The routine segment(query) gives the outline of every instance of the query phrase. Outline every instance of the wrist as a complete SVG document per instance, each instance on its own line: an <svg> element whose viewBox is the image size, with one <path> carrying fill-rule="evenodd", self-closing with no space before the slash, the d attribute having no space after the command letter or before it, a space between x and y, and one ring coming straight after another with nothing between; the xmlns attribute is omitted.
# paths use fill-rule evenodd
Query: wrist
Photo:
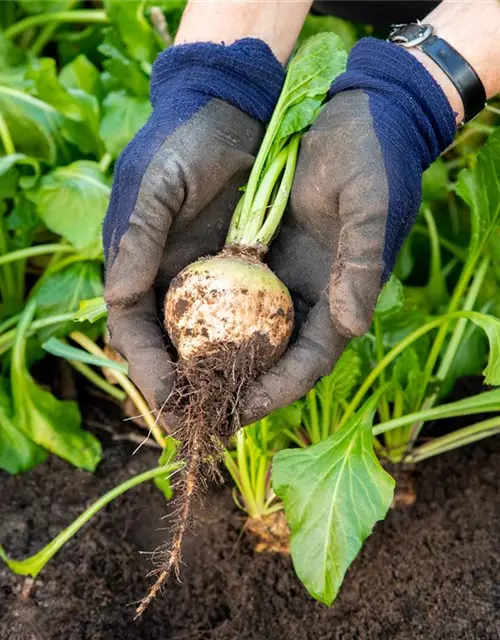
<svg viewBox="0 0 500 640"><path fill-rule="evenodd" d="M176 45L203 41L208 42L231 44L243 38L258 38L267 44L281 63L285 65L292 52L304 21L312 4L312 0L296 0L292 2L285 0L210 0L209 2L188 1L175 40Z"/></svg>

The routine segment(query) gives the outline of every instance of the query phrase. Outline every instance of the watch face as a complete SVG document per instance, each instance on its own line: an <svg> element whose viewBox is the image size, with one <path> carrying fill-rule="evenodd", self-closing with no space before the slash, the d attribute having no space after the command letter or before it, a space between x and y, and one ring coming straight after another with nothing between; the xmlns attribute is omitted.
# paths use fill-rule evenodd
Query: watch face
<svg viewBox="0 0 500 640"><path fill-rule="evenodd" d="M415 23L404 25L394 25L394 29L389 36L389 41L407 47L413 47L425 41L432 34L433 30L430 25Z"/></svg>

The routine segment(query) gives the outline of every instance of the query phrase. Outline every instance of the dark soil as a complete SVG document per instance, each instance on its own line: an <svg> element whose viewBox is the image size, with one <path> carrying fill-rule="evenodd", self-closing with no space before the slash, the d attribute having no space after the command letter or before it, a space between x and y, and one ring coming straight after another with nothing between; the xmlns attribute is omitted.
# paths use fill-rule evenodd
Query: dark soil
<svg viewBox="0 0 500 640"><path fill-rule="evenodd" d="M379 524L349 572L337 602L329 609L311 599L295 577L289 557L255 553L253 540L242 529L244 519L233 503L228 486L212 489L199 516L201 523L196 536L190 535L185 544L181 584L172 579L163 596L154 603L142 619L134 624L134 602L146 593L146 574L151 568L149 557L139 552L153 550L163 539L161 517L167 509L160 492L150 483L131 490L95 518L50 563L35 582L11 574L4 566L0 567L0 639L5 640L104 640L117 639L208 640L283 640L378 639L411 640L500 640L500 437L420 464L414 478L418 498L412 509L392 511L384 523ZM157 452L143 447L134 457L132 444L109 442L105 448L104 459L96 475L80 472L55 458L21 477L0 476L1 507L0 541L12 556L20 558L37 551L99 495L124 479L156 464Z"/></svg>

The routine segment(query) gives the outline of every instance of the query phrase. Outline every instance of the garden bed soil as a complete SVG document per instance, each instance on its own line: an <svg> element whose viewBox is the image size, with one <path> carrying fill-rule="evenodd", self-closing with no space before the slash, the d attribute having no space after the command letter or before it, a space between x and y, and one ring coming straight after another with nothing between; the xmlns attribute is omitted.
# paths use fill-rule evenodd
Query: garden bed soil
<svg viewBox="0 0 500 640"><path fill-rule="evenodd" d="M135 602L144 594L151 565L148 555L164 538L166 503L152 483L130 490L93 519L47 566L36 581L13 575L4 566L0 567L0 640L126 640L130 639L193 640L334 640L388 639L393 640L500 640L500 438L495 438L423 463L417 468L414 479L418 499L411 509L392 510L385 522L379 523L348 573L338 600L330 609L310 598L294 574L289 556L255 552L255 540L243 530L244 518L233 503L229 485L213 488L199 512L200 526L185 542L182 582L173 581L140 621L133 622ZM0 541L13 557L21 558L40 549L99 495L125 479L156 464L157 452L144 446L133 456L133 444L109 441L105 447L104 458L95 476L75 469L55 458L22 476L0 475L1 508Z"/></svg>

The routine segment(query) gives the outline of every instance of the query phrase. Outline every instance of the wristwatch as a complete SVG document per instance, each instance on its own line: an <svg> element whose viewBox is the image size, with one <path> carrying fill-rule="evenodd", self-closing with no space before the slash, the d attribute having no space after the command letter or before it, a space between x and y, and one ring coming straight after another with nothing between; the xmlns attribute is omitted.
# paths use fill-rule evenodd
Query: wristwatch
<svg viewBox="0 0 500 640"><path fill-rule="evenodd" d="M444 71L456 88L462 100L464 108L464 117L462 125L474 118L486 105L486 93L483 85L478 75L469 63L450 45L444 40L436 36L431 25L417 22L400 25L392 25L392 30L389 36L388 41L406 48L416 47L427 55Z"/></svg>

